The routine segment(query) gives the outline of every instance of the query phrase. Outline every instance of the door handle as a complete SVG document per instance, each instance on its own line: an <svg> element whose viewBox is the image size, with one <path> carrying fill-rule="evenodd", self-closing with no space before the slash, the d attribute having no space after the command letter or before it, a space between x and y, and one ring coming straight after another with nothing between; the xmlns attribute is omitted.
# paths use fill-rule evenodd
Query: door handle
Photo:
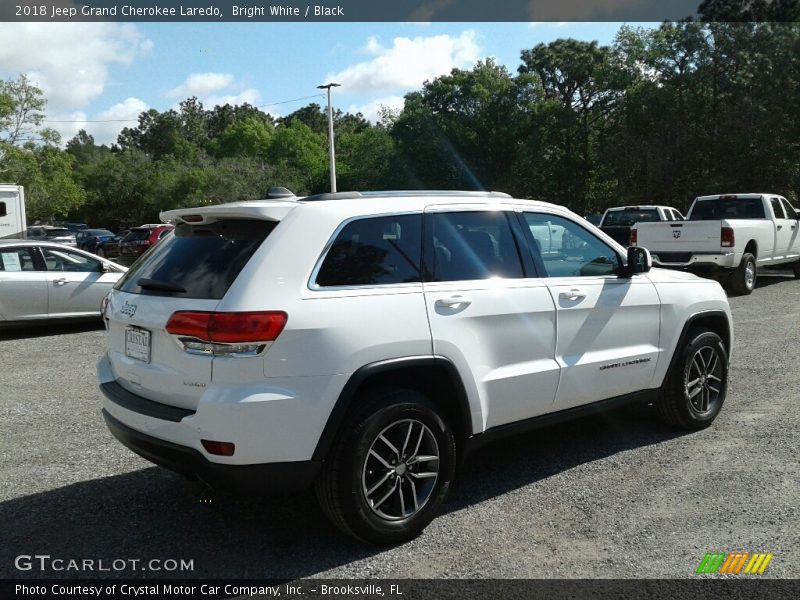
<svg viewBox="0 0 800 600"><path fill-rule="evenodd" d="M783 229L782 228L782 225L777 225L776 229L779 230Z"/></svg>
<svg viewBox="0 0 800 600"><path fill-rule="evenodd" d="M559 299L563 300L574 301L582 299L586 297L586 292L577 288L573 288L568 291L564 291L559 293Z"/></svg>
<svg viewBox="0 0 800 600"><path fill-rule="evenodd" d="M68 280L65 278L59 278L61 279L54 280L54 283L59 286L62 286L68 283Z"/></svg>
<svg viewBox="0 0 800 600"><path fill-rule="evenodd" d="M791 224L791 229L793 230L797 228L797 226L798 225L794 224L792 226Z"/></svg>
<svg viewBox="0 0 800 600"><path fill-rule="evenodd" d="M470 298L463 296L456 295L451 297L438 299L435 303L435 307L446 308L465 307L470 305L472 301Z"/></svg>

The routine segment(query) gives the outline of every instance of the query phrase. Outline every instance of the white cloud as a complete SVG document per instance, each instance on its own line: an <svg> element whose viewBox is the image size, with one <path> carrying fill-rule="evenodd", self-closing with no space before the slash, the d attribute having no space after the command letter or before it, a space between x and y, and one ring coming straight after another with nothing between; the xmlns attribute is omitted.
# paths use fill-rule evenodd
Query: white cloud
<svg viewBox="0 0 800 600"><path fill-rule="evenodd" d="M0 23L0 39L4 40L0 45L0 74L4 77L14 78L20 73L27 73L32 81L42 89L48 101L48 110L52 112L74 111L83 107L103 93L108 82L109 68L114 65L128 66L137 58L147 54L153 49L153 43L140 32L135 25L112 23L59 22L55 23Z"/></svg>
<svg viewBox="0 0 800 600"><path fill-rule="evenodd" d="M482 56L475 31L469 30L456 37L445 35L409 38L405 37L396 37L390 47L383 46L374 35L368 39L362 51L375 57L370 60L352 65L339 72L328 74L325 80L339 82L342 86L341 93L355 94L362 93L388 93L406 90L420 86L424 81L448 73L454 68L464 68L472 66Z"/></svg>
<svg viewBox="0 0 800 600"><path fill-rule="evenodd" d="M261 100L261 95L259 91L253 88L249 88L235 94L212 95L205 98L204 103L207 107L229 104L232 105L240 105L246 103L253 105L257 105Z"/></svg>
<svg viewBox="0 0 800 600"><path fill-rule="evenodd" d="M182 84L167 91L164 96L180 101L195 96L207 107L226 104L237 105L245 103L256 105L261 101L261 93L256 89L247 87L232 74L211 72L190 74Z"/></svg>
<svg viewBox="0 0 800 600"><path fill-rule="evenodd" d="M366 104L361 105L351 104L346 111L352 114L360 112L367 119L374 123L378 122L379 116L379 111L383 106L393 111L398 111L403 109L405 99L401 96L390 96L374 100Z"/></svg>
<svg viewBox="0 0 800 600"><path fill-rule="evenodd" d="M201 98L207 97L211 94L228 89L233 86L235 82L235 78L232 74L226 73L200 73L190 74L184 83L166 92L165 96L173 99L177 98L181 100L194 96Z"/></svg>
<svg viewBox="0 0 800 600"><path fill-rule="evenodd" d="M83 111L76 111L52 116L53 121L45 124L57 130L62 135L62 143L65 143L83 129L95 138L95 143L109 145L115 143L120 132L124 127L137 127L139 114L149 109L148 105L139 98L131 97L94 115L90 118Z"/></svg>

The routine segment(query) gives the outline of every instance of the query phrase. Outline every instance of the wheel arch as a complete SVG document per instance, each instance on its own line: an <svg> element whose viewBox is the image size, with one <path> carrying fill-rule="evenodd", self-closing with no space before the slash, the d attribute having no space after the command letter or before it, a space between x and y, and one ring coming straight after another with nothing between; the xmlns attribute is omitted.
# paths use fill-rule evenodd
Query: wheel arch
<svg viewBox="0 0 800 600"><path fill-rule="evenodd" d="M666 382L673 369L681 349L687 342L690 332L694 329L702 328L710 330L716 333L722 338L729 359L730 361L732 333L729 319L727 314L722 310L710 310L691 315L685 322L670 360L669 368L666 372L664 382Z"/></svg>
<svg viewBox="0 0 800 600"><path fill-rule="evenodd" d="M758 245L755 239L750 239L745 246L744 251L745 253L749 253L753 255L757 260L758 256Z"/></svg>
<svg viewBox="0 0 800 600"><path fill-rule="evenodd" d="M443 410L453 430L459 456L463 456L462 449L464 440L473 434L470 405L464 384L455 366L449 359L439 356L428 356L387 359L364 365L351 375L338 397L315 448L312 460L324 460L346 419L359 404L359 396L364 390L381 387L402 387L418 391Z"/></svg>

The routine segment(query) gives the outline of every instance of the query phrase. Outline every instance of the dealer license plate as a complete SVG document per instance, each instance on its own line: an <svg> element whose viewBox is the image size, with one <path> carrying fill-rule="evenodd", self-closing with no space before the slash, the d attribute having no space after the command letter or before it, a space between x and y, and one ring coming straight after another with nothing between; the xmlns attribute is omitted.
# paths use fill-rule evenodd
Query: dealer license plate
<svg viewBox="0 0 800 600"><path fill-rule="evenodd" d="M129 327L125 333L125 354L129 357L146 363L150 363L150 332L144 329Z"/></svg>

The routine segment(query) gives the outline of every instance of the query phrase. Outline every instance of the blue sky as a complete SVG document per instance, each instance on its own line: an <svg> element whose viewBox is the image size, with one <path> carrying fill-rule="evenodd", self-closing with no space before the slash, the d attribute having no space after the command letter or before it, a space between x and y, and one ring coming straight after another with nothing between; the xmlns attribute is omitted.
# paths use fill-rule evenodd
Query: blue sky
<svg viewBox="0 0 800 600"><path fill-rule="evenodd" d="M145 23L70 23L0 24L0 77L7 80L25 72L46 92L48 125L60 131L65 141L83 127L101 143L112 143L122 126L135 125L137 115L150 107L165 111L187 97L197 95L209 109L218 103L251 103L278 117L314 101L324 104L324 98L304 98L317 93L316 86L333 79L343 85L334 91L334 106L346 110L362 112L373 118L380 106L401 107L403 94L419 88L423 81L448 72L454 67L468 68L484 57L492 57L515 72L521 50L564 36L610 44L622 23L441 23L419 24L389 23Z"/></svg>

